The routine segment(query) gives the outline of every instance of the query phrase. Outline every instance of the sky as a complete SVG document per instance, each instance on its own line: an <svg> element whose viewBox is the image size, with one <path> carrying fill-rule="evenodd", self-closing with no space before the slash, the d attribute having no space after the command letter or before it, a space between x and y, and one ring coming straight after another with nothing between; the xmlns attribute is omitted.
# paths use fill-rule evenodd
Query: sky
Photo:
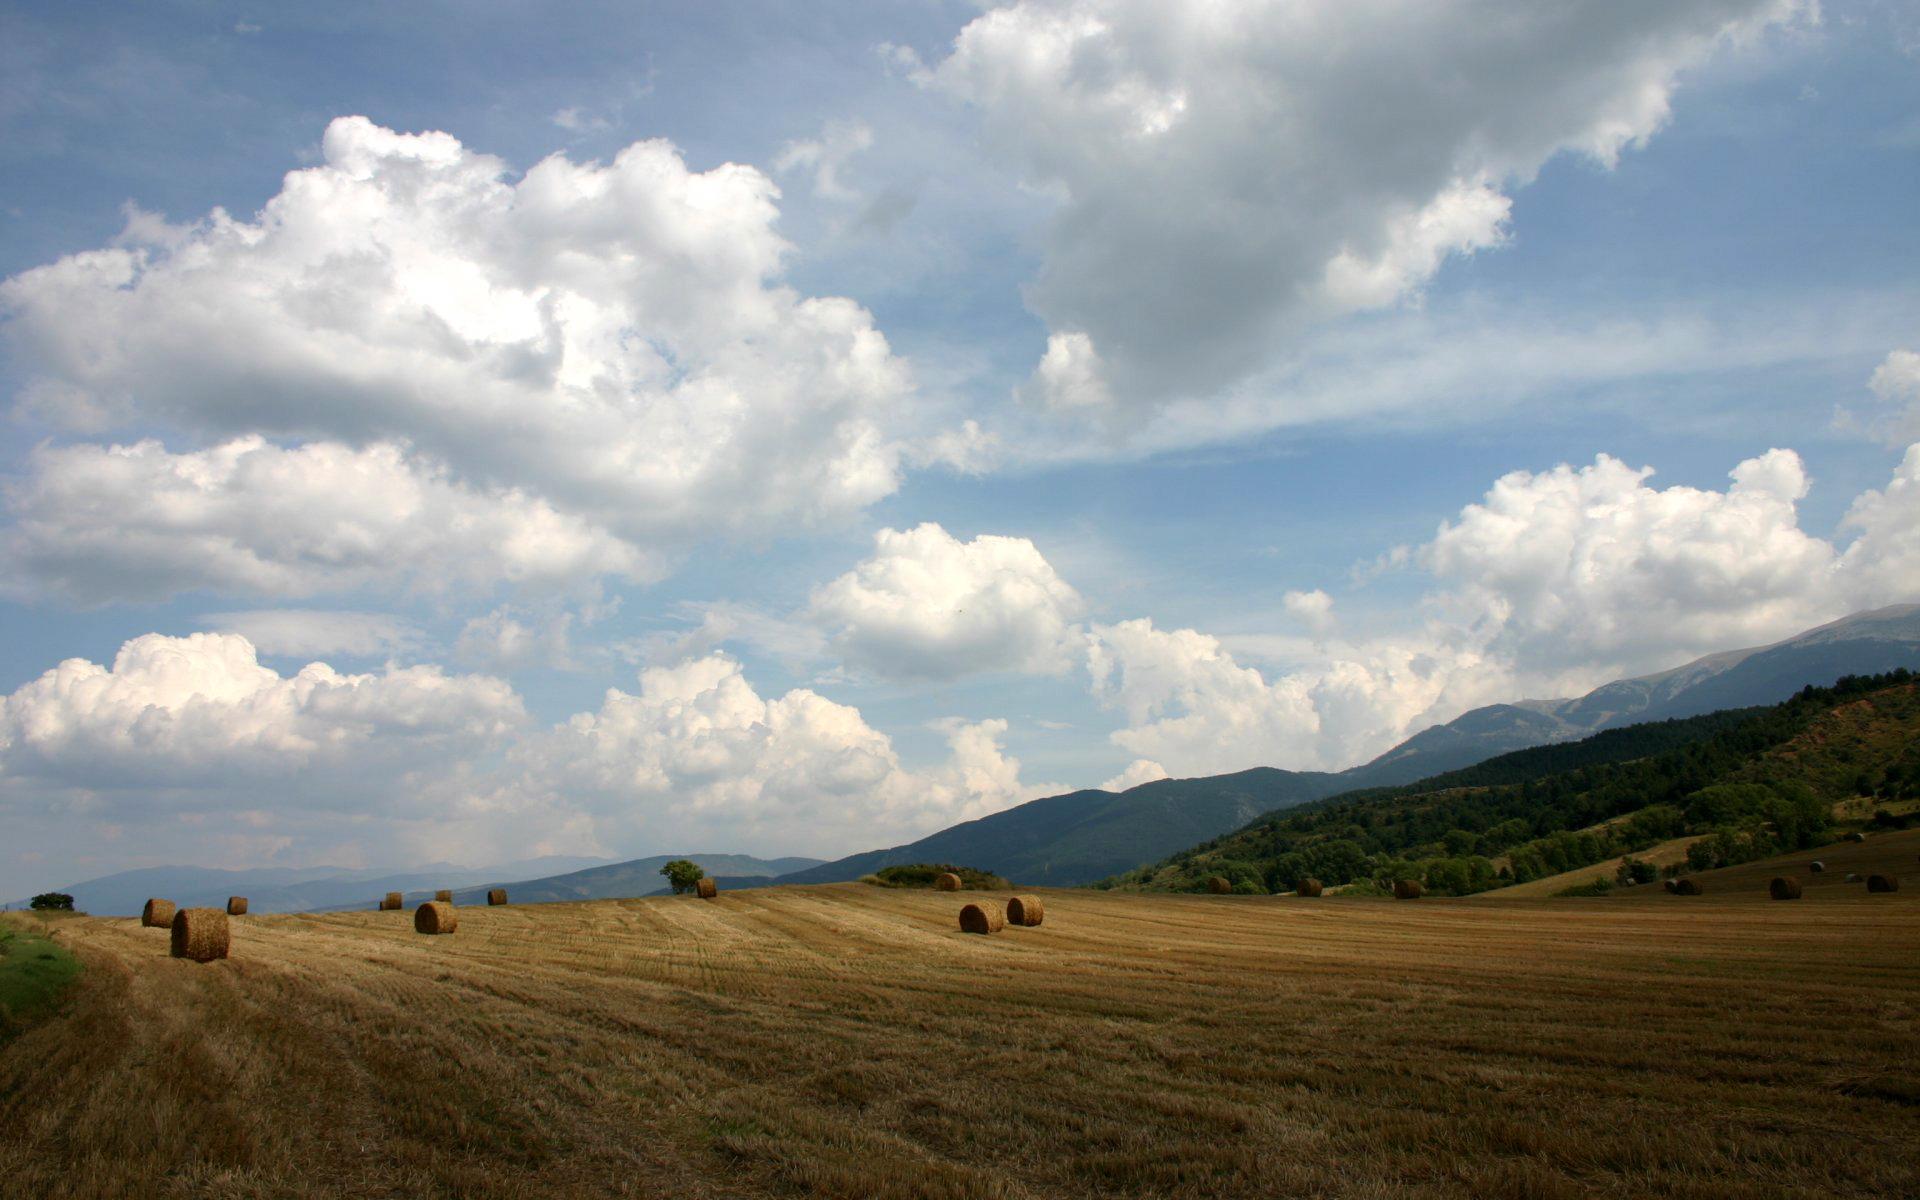
<svg viewBox="0 0 1920 1200"><path fill-rule="evenodd" d="M0 848L0 891L14 895L138 866L366 865L699 851L833 856L900 842L1049 793L1251 768L1343 769L1481 703L1566 695L1920 594L1920 12L1889 0L1574 0L1551 6L1489 0L1021 0L1015 3L265 5L0 5Z"/></svg>

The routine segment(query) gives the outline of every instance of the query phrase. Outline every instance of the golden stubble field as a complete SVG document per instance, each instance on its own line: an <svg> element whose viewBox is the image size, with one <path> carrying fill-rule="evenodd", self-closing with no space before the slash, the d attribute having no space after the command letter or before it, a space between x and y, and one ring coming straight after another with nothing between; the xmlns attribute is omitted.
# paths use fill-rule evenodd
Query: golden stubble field
<svg viewBox="0 0 1920 1200"><path fill-rule="evenodd" d="M1058 1196L1893 1196L1920 1194L1920 894L1779 904L1749 895L1638 903L1610 901L1353 901L1046 892L1046 925L977 938L954 926L963 896L839 885L680 898L463 910L457 935L416 936L409 912L236 918L233 959L203 967L166 957L167 934L124 919L58 923L87 968L66 1015L29 1031L0 1057L0 1192L9 1197Z"/></svg>

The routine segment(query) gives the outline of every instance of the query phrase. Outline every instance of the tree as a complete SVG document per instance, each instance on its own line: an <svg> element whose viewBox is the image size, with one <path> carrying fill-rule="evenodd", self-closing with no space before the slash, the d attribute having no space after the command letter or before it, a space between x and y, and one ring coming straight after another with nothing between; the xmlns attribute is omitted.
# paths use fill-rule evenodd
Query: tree
<svg viewBox="0 0 1920 1200"><path fill-rule="evenodd" d="M705 875L704 869L696 863L685 859L677 859L666 863L659 872L668 879L674 893L681 894L693 889Z"/></svg>
<svg viewBox="0 0 1920 1200"><path fill-rule="evenodd" d="M74 911L74 899L70 894L50 892L34 896L30 902L30 909L44 911Z"/></svg>

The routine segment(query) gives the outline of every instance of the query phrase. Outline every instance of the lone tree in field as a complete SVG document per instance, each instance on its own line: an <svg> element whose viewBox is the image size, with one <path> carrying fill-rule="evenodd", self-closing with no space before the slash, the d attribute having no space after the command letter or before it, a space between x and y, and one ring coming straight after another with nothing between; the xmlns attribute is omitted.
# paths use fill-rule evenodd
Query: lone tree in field
<svg viewBox="0 0 1920 1200"><path fill-rule="evenodd" d="M705 875L704 869L696 863L685 859L677 859L666 863L659 872L668 879L674 894L681 894L693 889Z"/></svg>
<svg viewBox="0 0 1920 1200"><path fill-rule="evenodd" d="M70 894L50 892L34 896L30 902L30 909L42 911L72 911L74 907L74 899Z"/></svg>

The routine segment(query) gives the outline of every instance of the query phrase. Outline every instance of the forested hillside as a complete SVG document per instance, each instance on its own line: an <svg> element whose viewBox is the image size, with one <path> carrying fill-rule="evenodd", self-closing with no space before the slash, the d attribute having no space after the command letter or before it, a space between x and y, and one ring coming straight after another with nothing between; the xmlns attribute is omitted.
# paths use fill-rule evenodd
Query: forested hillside
<svg viewBox="0 0 1920 1200"><path fill-rule="evenodd" d="M1291 890L1302 877L1371 889L1381 879L1416 878L1438 891L1460 895L1570 870L1685 835L1698 836L1691 861L1696 868L1723 866L1815 843L1827 833L1833 801L1861 794L1897 799L1920 793L1920 698L1911 672L1843 679L1830 688L1807 688L1785 703L1610 731L1579 742L1530 749L1404 787L1352 792L1261 818L1242 829L1101 885L1150 890L1203 890L1209 877L1226 877L1243 894Z"/></svg>

